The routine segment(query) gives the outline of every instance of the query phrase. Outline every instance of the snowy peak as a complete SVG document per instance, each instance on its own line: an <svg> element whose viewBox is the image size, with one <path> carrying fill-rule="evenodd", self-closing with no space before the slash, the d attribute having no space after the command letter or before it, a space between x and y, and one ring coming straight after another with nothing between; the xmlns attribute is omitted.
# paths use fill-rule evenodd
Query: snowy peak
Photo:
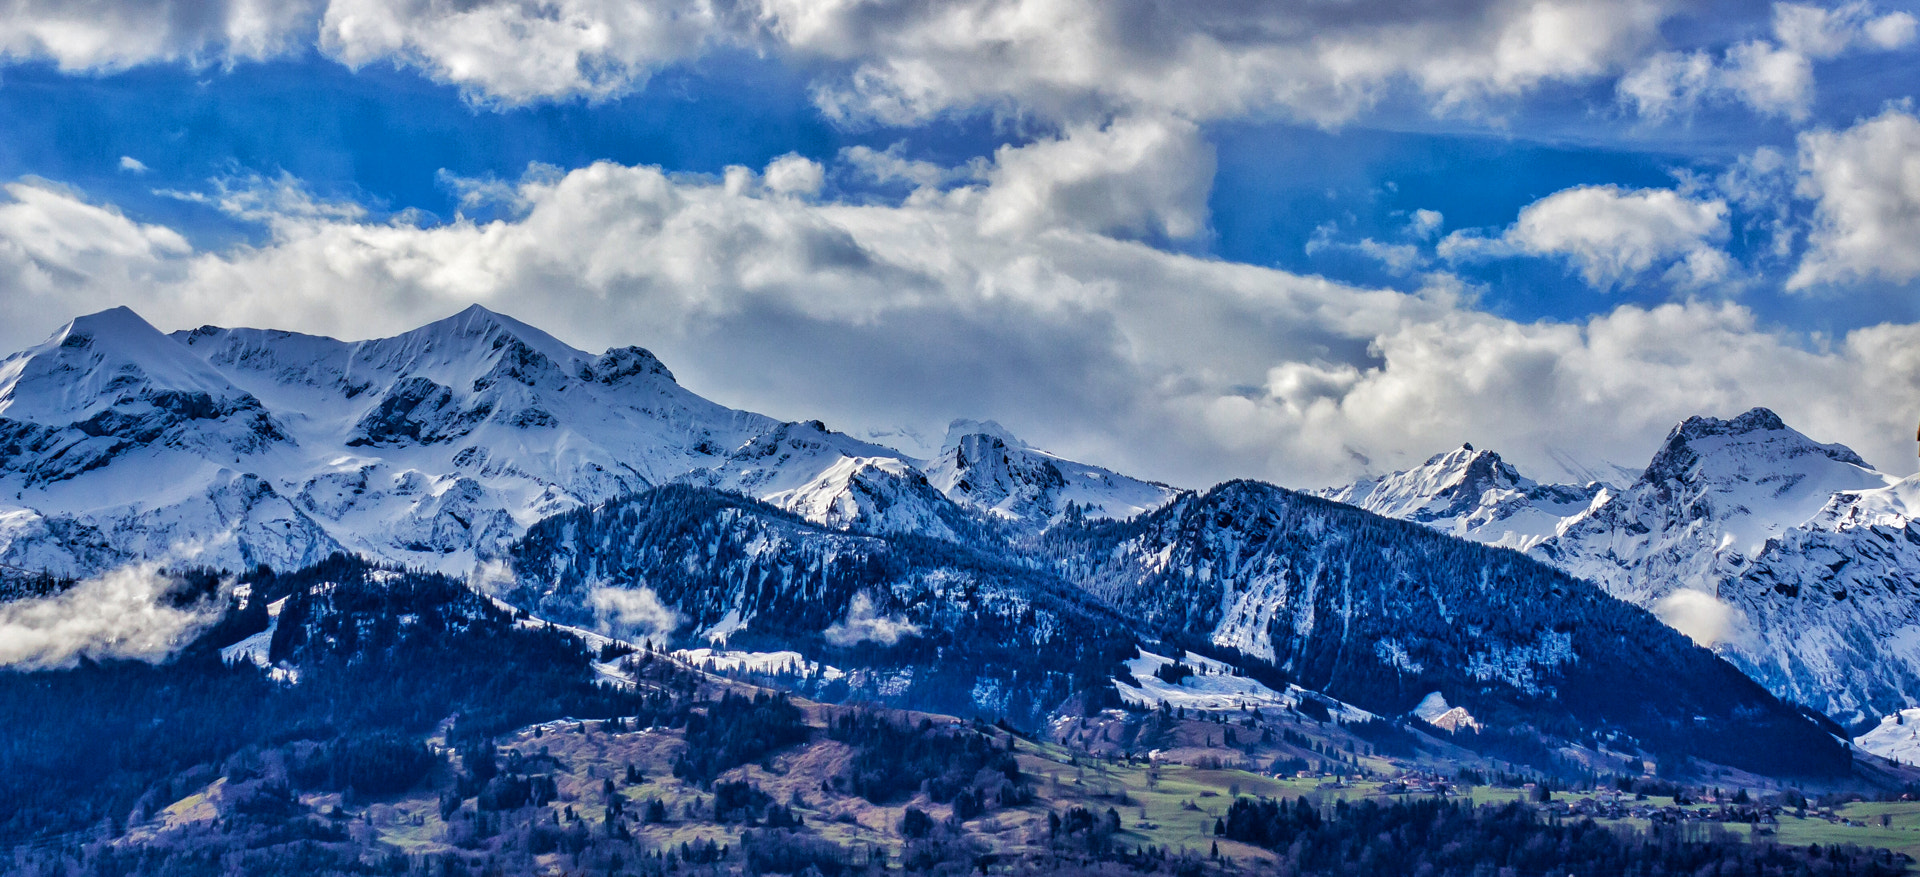
<svg viewBox="0 0 1920 877"><path fill-rule="evenodd" d="M1124 519L1161 506L1180 493L1169 486L1135 479L1095 466L1074 462L1029 446L993 421L956 420L951 426L941 454L928 468L927 480L944 495L961 506L1011 522L1041 528L1069 514L1098 518Z"/></svg>
<svg viewBox="0 0 1920 877"><path fill-rule="evenodd" d="M92 417L114 407L157 398L199 397L208 400L243 400L248 396L203 362L127 308L121 307L74 319L40 345L0 361L0 416L50 425L64 425Z"/></svg>
<svg viewBox="0 0 1920 877"><path fill-rule="evenodd" d="M1764 479L1769 472L1780 472L1795 480L1793 485L1782 485L1783 489L1794 489L1807 473L1818 471L1844 471L1824 464L1829 462L1870 472L1870 466L1852 450L1837 444L1820 444L1786 425L1774 412L1764 408L1755 408L1731 420L1695 416L1676 426L1649 464L1640 481L1647 483L1693 484L1698 482Z"/></svg>
<svg viewBox="0 0 1920 877"><path fill-rule="evenodd" d="M1487 493L1523 492L1535 485L1492 451L1475 451L1471 444L1463 444L1460 448L1431 457L1421 466L1331 492L1329 498L1358 505L1376 513L1425 523L1442 518L1457 518L1480 506Z"/></svg>
<svg viewBox="0 0 1920 877"><path fill-rule="evenodd" d="M1524 476L1495 453L1464 444L1459 448L1431 457L1421 466L1343 487L1318 492L1319 496L1360 507L1380 515L1423 523L1445 533L1482 542L1523 549L1552 536L1567 517L1585 510L1602 490L1601 485L1542 485Z"/></svg>
<svg viewBox="0 0 1920 877"><path fill-rule="evenodd" d="M989 436L1012 448L1026 449L1031 447L996 421L989 420L955 419L949 425L941 446L942 454L952 450L970 436Z"/></svg>
<svg viewBox="0 0 1920 877"><path fill-rule="evenodd" d="M604 385L615 386L624 384L631 380L659 377L670 383L677 383L673 375L657 357L646 349L634 346L611 349L588 365L582 374L582 378Z"/></svg>
<svg viewBox="0 0 1920 877"><path fill-rule="evenodd" d="M1647 526L1658 518L1666 531L1678 528L1710 531L1718 544L1714 550L1729 550L1750 558L1767 540L1811 520L1839 492L1884 488L1893 480L1871 469L1853 450L1837 444L1822 444L1787 426L1774 412L1757 407L1731 420L1694 416L1675 428L1635 485L1623 493L1619 505Z"/></svg>

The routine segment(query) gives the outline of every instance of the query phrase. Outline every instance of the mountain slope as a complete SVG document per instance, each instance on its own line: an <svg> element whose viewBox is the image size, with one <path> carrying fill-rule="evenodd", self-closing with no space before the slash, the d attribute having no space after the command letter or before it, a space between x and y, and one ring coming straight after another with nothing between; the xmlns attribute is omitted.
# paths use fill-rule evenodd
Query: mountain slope
<svg viewBox="0 0 1920 877"><path fill-rule="evenodd" d="M1059 573L1145 623L1273 661L1301 684L1381 714L1404 714L1434 690L1492 727L1534 725L1563 736L1622 731L1656 751L1697 753L1751 770L1843 771L1846 757L1823 732L1727 664L1638 609L1613 599L1592 585L1512 552L1452 539L1422 527L1255 482L1232 482L1128 522L1056 530L1045 543Z"/></svg>

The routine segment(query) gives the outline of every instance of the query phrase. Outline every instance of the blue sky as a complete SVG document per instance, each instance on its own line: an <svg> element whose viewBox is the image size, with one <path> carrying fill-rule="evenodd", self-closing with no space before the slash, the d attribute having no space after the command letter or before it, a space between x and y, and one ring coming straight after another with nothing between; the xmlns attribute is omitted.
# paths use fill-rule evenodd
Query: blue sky
<svg viewBox="0 0 1920 877"><path fill-rule="evenodd" d="M637 343L655 348L691 387L720 401L869 434L909 432L934 440L949 417L990 417L1061 451L1185 484L1242 475L1320 484L1403 465L1464 440L1502 450L1542 478L1576 477L1602 464L1639 465L1675 419L1769 405L1818 439L1844 441L1904 475L1920 370L1903 352L1920 333L1920 178L1913 86L1920 78L1911 3L1688 3L1677 0L1454 0L1441 4L918 2L366 3L284 4L264 19L242 3L128 3L94 16L29 2L0 29L0 310L5 347L26 346L77 313L128 303L168 330L204 322L258 324L359 337L399 331L480 301L585 347Z"/></svg>

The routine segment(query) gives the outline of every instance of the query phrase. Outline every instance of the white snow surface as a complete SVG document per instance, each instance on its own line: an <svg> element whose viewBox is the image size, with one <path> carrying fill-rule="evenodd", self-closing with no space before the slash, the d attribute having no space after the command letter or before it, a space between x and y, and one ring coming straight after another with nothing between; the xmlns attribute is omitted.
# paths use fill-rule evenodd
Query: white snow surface
<svg viewBox="0 0 1920 877"><path fill-rule="evenodd" d="M1482 725L1463 707L1450 706L1441 692L1436 691L1427 694L1411 713L1431 725L1449 731L1458 731L1464 729L1478 730Z"/></svg>
<svg viewBox="0 0 1920 877"><path fill-rule="evenodd" d="M1920 708L1907 708L1882 718L1876 727L1854 739L1853 744L1862 750L1899 763L1911 765L1920 764Z"/></svg>
<svg viewBox="0 0 1920 877"><path fill-rule="evenodd" d="M778 674L810 676L830 681L846 676L845 672L835 667L806 659L801 653L788 650L769 652L759 652L705 648L675 650L672 655L694 668L720 673L741 672L773 675Z"/></svg>
<svg viewBox="0 0 1920 877"><path fill-rule="evenodd" d="M1285 692L1277 691L1251 678L1232 675L1232 666L1186 651L1178 661L1193 669L1194 673L1175 686L1153 675L1160 667L1175 663L1175 659L1141 649L1137 657L1126 663L1138 687L1116 680L1116 689L1126 703L1155 709L1162 704L1192 710L1211 711L1253 709L1272 711L1290 708L1309 692L1290 684ZM1317 698L1330 705L1329 712L1342 722L1357 722L1374 718L1373 714L1323 695L1313 694Z"/></svg>

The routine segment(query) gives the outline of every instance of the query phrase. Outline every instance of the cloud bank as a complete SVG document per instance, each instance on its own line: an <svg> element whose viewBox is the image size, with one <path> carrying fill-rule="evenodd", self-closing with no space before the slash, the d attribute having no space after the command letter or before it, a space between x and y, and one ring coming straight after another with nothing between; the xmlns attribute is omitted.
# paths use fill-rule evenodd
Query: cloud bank
<svg viewBox="0 0 1920 877"><path fill-rule="evenodd" d="M311 47L347 67L396 64L459 87L477 102L510 106L548 100L603 99L643 88L654 72L722 48L772 54L812 72L816 104L836 118L910 125L957 110L1000 108L1057 120L1094 121L1114 113L1216 118L1271 111L1327 125L1346 121L1395 92L1411 92L1442 112L1465 111L1548 86L1617 75L1661 50L1661 25L1697 9L1686 0L1459 0L1417 4L1380 0L1337 3L1157 2L1150 0L890 0L826 3L785 0L443 0L177 3L166 0L73 4L26 0L0 22L0 58L51 61L66 70L99 72L158 62L231 65L294 54ZM1819 22L1784 12L1776 51L1823 58L1854 44L1900 44L1911 35L1911 18L1857 14L1848 7Z"/></svg>
<svg viewBox="0 0 1920 877"><path fill-rule="evenodd" d="M1495 448L1541 477L1562 477L1559 460L1641 466L1673 423L1698 413L1727 416L1765 404L1820 440L1845 442L1884 467L1910 458L1908 415L1882 400L1911 397L1920 383L1920 326L1889 324L1816 337L1765 324L1728 296L1628 305L1575 321L1507 319L1478 309L1472 288L1446 273L1422 273L1426 252L1471 247L1563 259L1597 286L1662 279L1684 289L1739 274L1720 248L1735 193L1576 186L1522 209L1510 227L1433 239L1444 217L1415 213L1402 236L1411 289L1377 289L1154 247L1204 221L1206 146L1190 123L1126 120L1069 129L966 168L899 167L872 149L831 169L795 155L710 178L604 162L496 186L503 218L422 226L312 199L292 178L233 180L203 196L206 202L268 229L262 243L199 251L178 234L51 185L13 183L0 209L1 335L14 349L35 342L66 316L126 303L170 329L206 324L268 326L363 339L407 330L478 301L591 350L637 343L654 349L690 388L727 404L857 432L937 433L954 417L993 417L1043 448L1188 487L1246 475L1306 487L1406 465L1462 441ZM1898 173L1920 150L1920 122L1897 108L1848 130L1803 137L1800 155L1749 162L1792 176L1819 219L1803 262L1814 275L1920 272L1903 261L1920 197ZM849 203L820 197L832 173L908 174L919 188L899 203Z"/></svg>

